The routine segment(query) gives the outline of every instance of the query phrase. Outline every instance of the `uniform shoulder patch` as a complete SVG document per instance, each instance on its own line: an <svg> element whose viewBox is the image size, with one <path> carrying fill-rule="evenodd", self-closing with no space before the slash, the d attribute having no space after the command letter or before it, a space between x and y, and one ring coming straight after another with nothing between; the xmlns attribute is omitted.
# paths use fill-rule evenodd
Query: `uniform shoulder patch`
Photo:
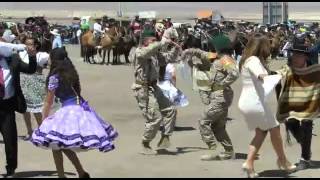
<svg viewBox="0 0 320 180"><path fill-rule="evenodd" d="M235 62L232 58L227 56L223 56L221 59L221 61L220 61L222 66L223 66L224 69L228 69L234 66L235 66Z"/></svg>

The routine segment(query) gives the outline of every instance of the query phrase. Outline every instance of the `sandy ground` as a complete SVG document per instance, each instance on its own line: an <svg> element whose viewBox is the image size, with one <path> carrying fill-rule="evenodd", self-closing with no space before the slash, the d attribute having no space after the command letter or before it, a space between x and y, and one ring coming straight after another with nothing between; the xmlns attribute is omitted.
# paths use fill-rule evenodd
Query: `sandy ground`
<svg viewBox="0 0 320 180"><path fill-rule="evenodd" d="M241 84L239 80L233 85L235 97L228 116L233 119L227 126L237 154L237 160L200 162L200 156L209 152L206 146L201 140L198 128L198 121L203 108L198 94L192 91L190 84L178 77L178 86L188 97L191 104L187 107L179 109L177 123L182 131L175 131L172 137L172 146L167 153L154 156L144 156L139 154L141 138L144 126L144 120L134 98L130 88L133 78L133 67L125 65L110 66L104 65L92 65L84 64L79 56L79 46L68 46L70 56L79 72L82 85L83 95L97 112L114 126L120 134L116 142L116 149L108 153L101 153L97 151L92 151L79 154L83 167L94 177L147 177L245 177L240 168L246 156L248 145L254 133L249 132L242 116L237 107L238 98L241 91ZM17 177L48 177L53 178L57 177L51 151L38 148L27 142L19 139L19 165L17 171ZM294 173L289 175L277 169L276 162L276 156L273 150L269 136L261 149L260 160L256 161L256 171L263 177L320 177L320 172L317 168ZM300 147L295 143L292 147L285 146L288 157L292 162L297 162L300 154ZM320 160L320 151L319 136L314 136L312 148L314 160ZM22 116L18 113L17 118L18 135L22 136L26 134L26 129ZM78 177L71 163L65 158L65 168L68 177ZM5 173L5 167L4 145L0 140L1 162L0 172ZM272 67L276 69L285 61L272 61ZM315 121L314 134L319 134L319 121ZM151 145L155 147L159 139L158 135ZM320 161L315 161L316 166L320 168ZM221 145L218 150L222 150Z"/></svg>

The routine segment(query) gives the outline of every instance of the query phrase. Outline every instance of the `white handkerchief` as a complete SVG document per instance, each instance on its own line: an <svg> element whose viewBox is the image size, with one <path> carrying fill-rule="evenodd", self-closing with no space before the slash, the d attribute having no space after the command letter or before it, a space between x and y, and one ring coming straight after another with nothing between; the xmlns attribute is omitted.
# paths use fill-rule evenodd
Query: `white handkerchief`
<svg viewBox="0 0 320 180"><path fill-rule="evenodd" d="M264 79L263 85L264 93L265 97L269 96L281 79L281 75L268 75L270 76L265 76Z"/></svg>
<svg viewBox="0 0 320 180"><path fill-rule="evenodd" d="M24 63L29 64L29 58L28 54L26 50L19 52L19 55L21 59Z"/></svg>

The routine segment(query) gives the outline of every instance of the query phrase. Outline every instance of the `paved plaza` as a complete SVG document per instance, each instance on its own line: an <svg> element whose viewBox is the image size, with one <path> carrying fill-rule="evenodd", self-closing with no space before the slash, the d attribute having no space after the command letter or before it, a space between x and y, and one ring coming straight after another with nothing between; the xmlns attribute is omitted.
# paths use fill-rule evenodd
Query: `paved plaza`
<svg viewBox="0 0 320 180"><path fill-rule="evenodd" d="M69 55L76 66L80 76L83 97L87 99L92 107L106 120L110 122L119 132L119 136L116 142L116 149L108 153L101 153L97 151L91 151L78 154L84 167L92 177L161 177L201 177L205 178L220 177L246 177L241 171L241 166L245 159L249 143L253 136L253 132L248 131L243 117L237 107L239 96L241 92L241 84L240 80L233 84L235 94L233 104L229 112L229 116L232 120L228 122L227 129L233 142L236 153L236 160L218 161L201 161L200 156L209 152L206 145L202 142L198 128L198 120L201 115L203 107L198 94L192 90L192 85L178 76L177 86L188 96L191 105L178 109L177 128L171 139L172 145L168 151L155 156L144 156L139 154L141 146L141 138L144 127L144 120L130 88L133 81L133 67L128 65L94 65L84 64L80 56L80 47L76 45L67 46ZM16 172L17 177L45 177L56 178L57 176L51 151L38 148L34 146L29 142L24 141L19 138L18 147L18 168ZM263 177L320 177L320 172L318 168L297 172L289 175L277 169L276 162L277 158L268 136L262 147L260 154L260 159L256 161L256 171ZM295 141L293 146L286 145L285 150L290 161L296 163L300 156L300 147ZM312 145L313 159L316 166L320 169L320 136L314 136ZM0 173L5 174L5 157L3 141L0 135ZM27 133L21 114L17 114L18 135L23 136ZM78 177L71 163L65 158L65 167L66 175L71 178ZM271 68L276 69L281 67L285 62L284 60L272 61ZM320 131L320 122L315 120L314 134L318 135ZM151 145L155 148L159 138L159 134ZM282 135L285 140L285 131L282 125ZM32 121L35 128L35 120ZM221 145L218 150L222 150Z"/></svg>

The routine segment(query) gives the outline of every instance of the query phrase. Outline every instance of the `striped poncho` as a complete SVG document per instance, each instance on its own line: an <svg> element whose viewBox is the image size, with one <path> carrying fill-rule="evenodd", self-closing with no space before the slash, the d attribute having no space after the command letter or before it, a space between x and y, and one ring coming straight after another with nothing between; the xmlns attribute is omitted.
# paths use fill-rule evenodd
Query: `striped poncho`
<svg viewBox="0 0 320 180"><path fill-rule="evenodd" d="M287 66L276 72L283 76L282 86L282 90L278 102L278 106L277 117L278 121L283 122L291 118L294 118L300 121L307 119L311 120L315 118L319 115L320 101L320 65L313 65L306 68L298 69L294 69Z"/></svg>

